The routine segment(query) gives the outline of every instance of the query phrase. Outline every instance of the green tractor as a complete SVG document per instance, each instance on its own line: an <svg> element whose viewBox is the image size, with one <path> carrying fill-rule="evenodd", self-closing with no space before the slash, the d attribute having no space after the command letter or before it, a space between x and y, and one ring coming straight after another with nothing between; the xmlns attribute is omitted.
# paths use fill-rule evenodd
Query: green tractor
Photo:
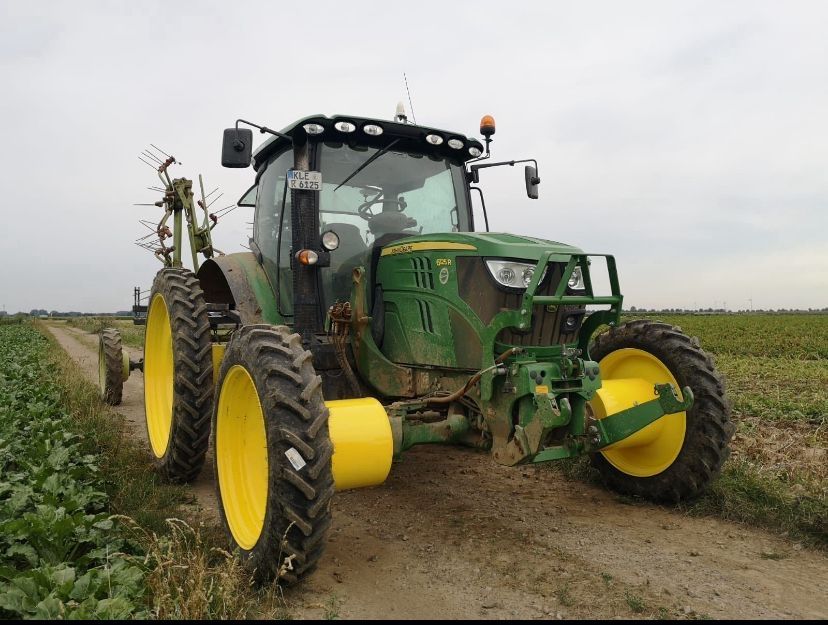
<svg viewBox="0 0 828 625"><path fill-rule="evenodd" d="M488 161L495 120L486 115L481 122L482 142L458 133L411 124L400 111L393 121L346 116L309 116L278 132L241 120L223 134L222 165L255 168L255 183L237 204L256 209L249 252L214 255L207 220L199 225L189 180L165 177L165 217L175 217L175 233L159 228L161 237L174 236L176 245L156 253L166 266L157 274L148 301L143 369L147 431L154 462L167 479L185 483L200 474L212 435L220 515L232 542L261 581L296 582L312 571L321 556L331 522L331 499L337 490L381 485L402 453L418 444L455 444L490 451L495 463L514 466L588 455L611 489L658 502L677 502L700 494L720 472L733 432L722 379L709 356L677 327L645 319L620 324L622 298L613 256L588 254L573 246L522 235L489 232L483 203L484 224L475 223L471 199L483 169L525 163L526 193L536 199L539 180L536 161ZM182 214L186 215L191 247L208 258L193 273L181 263ZM100 351L124 373L127 367L111 345ZM244 123L272 136L252 153L253 132Z"/></svg>

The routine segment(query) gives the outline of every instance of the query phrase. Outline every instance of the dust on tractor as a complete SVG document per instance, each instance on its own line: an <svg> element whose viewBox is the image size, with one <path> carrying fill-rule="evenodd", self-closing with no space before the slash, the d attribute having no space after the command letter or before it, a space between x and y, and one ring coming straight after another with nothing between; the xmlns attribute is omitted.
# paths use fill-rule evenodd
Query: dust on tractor
<svg viewBox="0 0 828 625"><path fill-rule="evenodd" d="M143 367L146 426L153 459L161 475L173 482L188 482L200 475L211 439L220 514L232 543L261 581L297 582L314 569L325 546L334 491L380 485L406 449L423 444L455 444L490 452L494 462L514 467L588 455L608 486L622 493L659 502L677 502L700 494L720 472L733 432L721 377L699 343L671 325L646 319L620 324L622 297L613 256L588 254L573 246L528 236L489 232L483 203L484 224L475 223L471 199L483 169L525 163L526 192L536 199L539 180L536 161L488 161L495 120L486 115L481 122L482 142L457 133L411 124L400 111L393 121L344 116L304 118L279 132L241 120L223 134L222 165L255 168L255 182L237 204L256 209L249 252L222 255L213 250L205 196L195 202L191 180L170 178L171 157L158 166L164 192L156 255L165 264L155 277L147 303ZM124 357L115 331L101 334L101 385L106 400L120 399L120 384L137 364ZM185 221L195 270L182 266L182 243ZM272 136L252 153L253 132L240 122ZM609 287L598 295L598 277Z"/></svg>

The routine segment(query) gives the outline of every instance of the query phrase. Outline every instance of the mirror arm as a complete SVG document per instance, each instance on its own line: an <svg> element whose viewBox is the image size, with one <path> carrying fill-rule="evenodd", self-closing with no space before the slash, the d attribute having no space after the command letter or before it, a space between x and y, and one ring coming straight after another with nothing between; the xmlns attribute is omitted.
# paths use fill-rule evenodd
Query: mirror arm
<svg viewBox="0 0 828 625"><path fill-rule="evenodd" d="M536 159L521 159L523 160L502 161L504 162L485 163L477 164L471 166L469 172L471 174L473 182L479 182L479 177L478 170L480 169L505 165L512 166L519 163L533 163L537 173L538 171L538 165Z"/></svg>
<svg viewBox="0 0 828 625"><path fill-rule="evenodd" d="M268 133L278 137L286 139L292 142L292 138L288 135L271 129L265 126L261 126L243 119L237 119L235 125L236 133L237 133L235 146L238 152L243 148L243 144L238 137L239 123L243 123L258 129L263 134Z"/></svg>

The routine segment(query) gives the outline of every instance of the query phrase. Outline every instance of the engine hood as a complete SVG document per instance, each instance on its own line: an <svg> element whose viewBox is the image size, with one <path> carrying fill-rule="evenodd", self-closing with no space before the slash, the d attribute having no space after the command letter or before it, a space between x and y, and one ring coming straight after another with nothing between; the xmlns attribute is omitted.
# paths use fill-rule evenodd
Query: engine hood
<svg viewBox="0 0 828 625"><path fill-rule="evenodd" d="M391 244L384 246L381 255L385 256L423 251L445 250L456 254L488 257L507 258L518 260L539 260L542 253L549 252L568 257L574 254L583 254L582 250L576 247L558 242L505 233L493 233L446 233L414 236L398 240Z"/></svg>

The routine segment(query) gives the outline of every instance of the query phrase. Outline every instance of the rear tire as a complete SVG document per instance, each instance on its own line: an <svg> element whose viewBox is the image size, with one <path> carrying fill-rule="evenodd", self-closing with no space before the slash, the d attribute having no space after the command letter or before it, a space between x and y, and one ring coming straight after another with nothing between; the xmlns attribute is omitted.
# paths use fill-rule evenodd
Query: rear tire
<svg viewBox="0 0 828 625"><path fill-rule="evenodd" d="M191 482L202 470L209 443L213 388L212 345L207 307L198 280L192 272L183 268L164 268L155 276L149 302L144 347L144 400L147 430L155 467L164 478L174 483Z"/></svg>
<svg viewBox="0 0 828 625"><path fill-rule="evenodd" d="M99 383L102 400L109 405L119 405L122 401L123 384L124 380L123 351L120 333L115 328L107 328L102 330L99 336Z"/></svg>
<svg viewBox="0 0 828 625"><path fill-rule="evenodd" d="M285 326L249 325L234 333L226 349L220 371L216 404L213 416L214 446L214 465L220 514L233 548L239 550L259 583L277 579L288 586L298 582L315 568L323 552L326 534L331 523L330 502L334 492L331 458L333 451L328 428L328 413L321 391L321 379L314 370L311 353L302 347L300 337Z"/></svg>
<svg viewBox="0 0 828 625"><path fill-rule="evenodd" d="M697 339L688 337L677 327L661 322L646 320L636 320L615 327L597 337L589 351L592 359L599 362L612 353L624 349L640 350L655 356L670 372L681 387L689 386L694 394L694 404L686 413L686 429L680 451L670 466L656 475L648 477L637 477L618 469L600 452L591 455L592 464L600 471L604 481L610 488L626 495L645 498L653 501L674 503L699 496L720 473L724 462L730 454L729 444L735 430L730 418L730 408L726 397L723 379L716 369L711 357L701 349Z"/></svg>

